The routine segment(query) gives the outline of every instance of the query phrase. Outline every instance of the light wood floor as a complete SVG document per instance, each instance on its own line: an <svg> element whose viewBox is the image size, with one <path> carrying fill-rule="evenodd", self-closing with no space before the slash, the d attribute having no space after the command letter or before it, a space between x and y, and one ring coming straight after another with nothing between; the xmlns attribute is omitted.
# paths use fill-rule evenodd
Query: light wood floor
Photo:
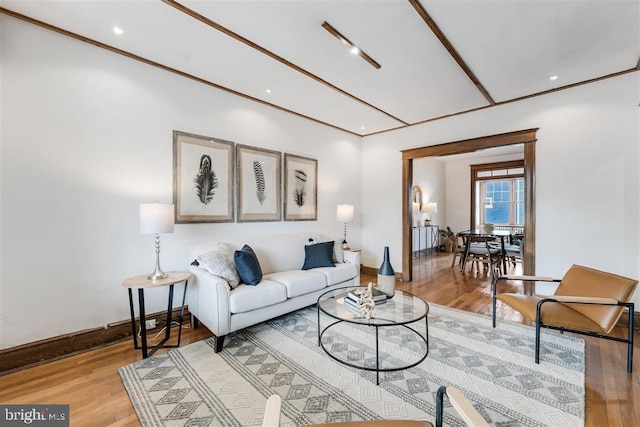
<svg viewBox="0 0 640 427"><path fill-rule="evenodd" d="M4 404L70 404L71 426L138 426L138 420L116 369L140 358L140 351L133 349L132 341L128 340L120 343L0 377L0 402ZM595 427L612 426L640 426L640 363L635 362L633 374L626 374L626 345L619 343L586 337L587 364L586 373L586 425ZM484 273L461 273L459 269L450 267L451 254L434 254L415 261L413 283L398 283L398 288L419 295L429 302L487 315L491 315L491 303L489 283ZM202 326L196 330L183 329L182 345L197 341L212 335ZM499 319L522 320L518 314L507 308L499 310ZM635 333L635 355L640 358L640 333ZM360 279L364 285L376 277L363 275ZM623 335L626 330L616 327L616 333Z"/></svg>

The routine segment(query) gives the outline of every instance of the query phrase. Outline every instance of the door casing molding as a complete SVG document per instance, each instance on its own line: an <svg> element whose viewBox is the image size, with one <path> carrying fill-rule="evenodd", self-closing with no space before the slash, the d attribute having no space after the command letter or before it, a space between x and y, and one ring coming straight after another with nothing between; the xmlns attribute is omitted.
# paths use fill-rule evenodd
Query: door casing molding
<svg viewBox="0 0 640 427"><path fill-rule="evenodd" d="M402 279L406 282L412 281L413 260L412 253L413 242L412 223L411 196L413 181L413 160L418 158L443 156L473 152L478 150L520 144L524 144L524 168L525 190L525 244L523 250L523 275L535 275L535 154L536 134L538 128L530 129L486 136L436 145L409 149L401 151L402 155Z"/></svg>

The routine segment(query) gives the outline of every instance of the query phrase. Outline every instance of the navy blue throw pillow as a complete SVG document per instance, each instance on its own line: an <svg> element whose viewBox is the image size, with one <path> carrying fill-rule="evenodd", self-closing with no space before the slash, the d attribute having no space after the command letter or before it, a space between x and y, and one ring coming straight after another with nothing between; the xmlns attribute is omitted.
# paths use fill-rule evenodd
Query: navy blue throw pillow
<svg viewBox="0 0 640 427"><path fill-rule="evenodd" d="M248 285L255 286L262 280L262 270L256 255L252 248L245 244L242 249L234 252L234 262L239 276L242 282Z"/></svg>
<svg viewBox="0 0 640 427"><path fill-rule="evenodd" d="M329 241L309 245L305 245L305 261L302 270L307 270L322 267L335 267L335 263L333 261L333 251L334 241Z"/></svg>

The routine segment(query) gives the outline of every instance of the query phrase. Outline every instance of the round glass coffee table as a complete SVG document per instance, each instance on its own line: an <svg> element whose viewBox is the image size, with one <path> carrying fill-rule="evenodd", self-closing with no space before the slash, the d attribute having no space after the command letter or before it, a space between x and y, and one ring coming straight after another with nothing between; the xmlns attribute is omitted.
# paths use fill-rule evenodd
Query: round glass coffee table
<svg viewBox="0 0 640 427"><path fill-rule="evenodd" d="M395 295L384 302L375 306L369 319L359 316L345 301L348 292L355 289L364 289L364 287L349 287L329 291L319 296L317 304L318 326L318 343L328 355L338 362L352 367L376 372L376 384L379 384L379 372L398 371L416 366L426 358L429 350L428 327L428 318L429 306L424 300L410 293L396 290ZM335 320L326 327L321 328L321 312ZM424 334L418 331L408 324L419 322L423 318L425 322Z"/></svg>

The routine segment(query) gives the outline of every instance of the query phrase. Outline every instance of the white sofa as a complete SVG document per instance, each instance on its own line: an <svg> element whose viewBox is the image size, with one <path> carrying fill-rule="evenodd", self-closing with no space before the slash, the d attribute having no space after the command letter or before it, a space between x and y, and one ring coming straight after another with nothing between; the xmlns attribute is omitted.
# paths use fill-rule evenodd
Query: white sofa
<svg viewBox="0 0 640 427"><path fill-rule="evenodd" d="M319 296L332 288L360 285L360 255L356 252L342 251L336 245L335 256L338 262L335 267L324 267L307 270L301 270L305 260L305 245L310 244L310 238L315 242L328 241L323 236L313 233L297 233L246 237L220 241L214 240L187 245L187 257L190 264L200 255L213 250L220 242L224 242L234 250L239 250L246 244L252 248L258 258L263 274L263 280L256 286L250 286L242 283L232 290L227 281L209 272L201 266L191 266L190 270L193 276L188 285L188 305L192 318L192 327L197 327L200 320L216 337L215 352L221 351L226 333L233 332L316 303Z"/></svg>

